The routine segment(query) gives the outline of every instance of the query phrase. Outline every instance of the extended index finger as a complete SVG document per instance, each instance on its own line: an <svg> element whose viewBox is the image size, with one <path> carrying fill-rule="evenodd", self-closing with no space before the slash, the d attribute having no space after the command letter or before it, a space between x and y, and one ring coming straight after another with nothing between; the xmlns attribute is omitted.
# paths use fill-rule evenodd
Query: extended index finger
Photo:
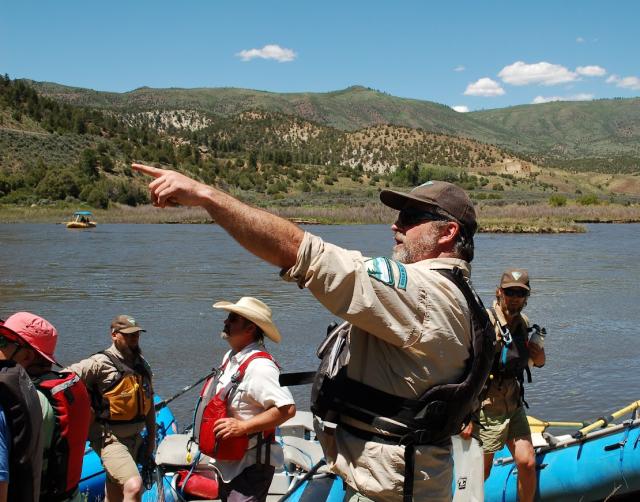
<svg viewBox="0 0 640 502"><path fill-rule="evenodd" d="M153 177L156 178L160 177L164 172L165 170L142 164L133 163L131 166L135 170Z"/></svg>

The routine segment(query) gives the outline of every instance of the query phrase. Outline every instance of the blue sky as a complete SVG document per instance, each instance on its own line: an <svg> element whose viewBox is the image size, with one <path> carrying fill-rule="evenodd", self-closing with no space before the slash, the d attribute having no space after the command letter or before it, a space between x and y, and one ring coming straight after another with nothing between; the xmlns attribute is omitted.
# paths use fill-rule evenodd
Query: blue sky
<svg viewBox="0 0 640 502"><path fill-rule="evenodd" d="M432 101L473 110L494 108L557 99L591 99L640 96L640 1L462 1L439 2L417 1L253 1L187 0L179 1L115 0L100 2L84 0L40 1L24 0L5 2L0 19L0 71L14 78L28 78L121 93L140 87L240 87L279 92L326 92L358 84L374 88L394 95Z"/></svg>

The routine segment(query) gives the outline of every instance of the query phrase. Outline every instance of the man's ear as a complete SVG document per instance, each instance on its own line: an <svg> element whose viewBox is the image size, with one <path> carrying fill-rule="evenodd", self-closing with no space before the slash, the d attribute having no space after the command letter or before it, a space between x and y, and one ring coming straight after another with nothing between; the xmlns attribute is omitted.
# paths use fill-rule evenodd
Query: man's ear
<svg viewBox="0 0 640 502"><path fill-rule="evenodd" d="M461 230L459 223L451 221L447 221L446 225L442 225L439 230L440 234L438 241L439 244L444 246L453 245L457 237Z"/></svg>

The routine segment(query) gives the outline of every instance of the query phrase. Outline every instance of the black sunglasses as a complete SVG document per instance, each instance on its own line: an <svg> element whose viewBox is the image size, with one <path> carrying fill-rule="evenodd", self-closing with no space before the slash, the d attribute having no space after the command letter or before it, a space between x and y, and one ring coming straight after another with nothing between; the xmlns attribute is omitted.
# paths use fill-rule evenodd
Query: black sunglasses
<svg viewBox="0 0 640 502"><path fill-rule="evenodd" d="M9 359L13 359L20 350L25 349L30 347L21 343L16 340L12 340L4 336L0 336L0 350L8 347L11 345L15 346L15 350Z"/></svg>
<svg viewBox="0 0 640 502"><path fill-rule="evenodd" d="M227 320L230 322L234 322L238 320L243 318L242 316L234 312L230 312L228 315Z"/></svg>
<svg viewBox="0 0 640 502"><path fill-rule="evenodd" d="M523 298L527 297L529 294L529 292L523 289L519 288L507 288L509 289L504 289L502 290L504 295L508 297L512 297Z"/></svg>
<svg viewBox="0 0 640 502"><path fill-rule="evenodd" d="M398 224L402 227L411 227L426 221L447 221L450 219L436 212L416 209L411 207L400 210L396 222Z"/></svg>

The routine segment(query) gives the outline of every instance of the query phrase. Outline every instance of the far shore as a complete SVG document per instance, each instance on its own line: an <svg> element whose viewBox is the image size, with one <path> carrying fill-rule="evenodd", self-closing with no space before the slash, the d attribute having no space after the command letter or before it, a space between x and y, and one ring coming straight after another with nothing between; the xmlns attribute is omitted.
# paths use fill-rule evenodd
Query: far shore
<svg viewBox="0 0 640 502"><path fill-rule="evenodd" d="M480 232L499 233L578 233L586 231L585 223L640 223L640 206L609 204L586 206L573 204L560 207L552 207L545 203L528 205L512 204L497 206L480 203L478 207ZM0 223L56 223L63 224L70 219L75 210L92 210L94 220L99 223L158 224L202 224L213 223L204 209L183 207L160 209L149 205L134 207L117 205L107 210L82 207L0 205ZM358 206L284 206L270 205L266 210L300 224L390 224L395 216L394 211L375 201Z"/></svg>

